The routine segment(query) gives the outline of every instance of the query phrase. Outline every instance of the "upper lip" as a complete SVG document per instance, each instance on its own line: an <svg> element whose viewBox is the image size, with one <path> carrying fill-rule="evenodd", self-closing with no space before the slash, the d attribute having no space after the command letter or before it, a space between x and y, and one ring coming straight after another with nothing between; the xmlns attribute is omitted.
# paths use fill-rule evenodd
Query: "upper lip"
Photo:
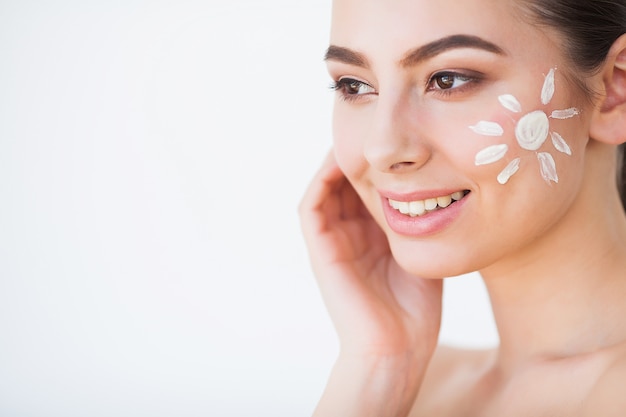
<svg viewBox="0 0 626 417"><path fill-rule="evenodd" d="M383 190L379 190L380 195L385 198L397 201L404 202L419 201L431 199L439 197L447 196L457 192L466 192L466 189L458 188L448 189L426 190L415 191L407 193L402 193L391 191Z"/></svg>

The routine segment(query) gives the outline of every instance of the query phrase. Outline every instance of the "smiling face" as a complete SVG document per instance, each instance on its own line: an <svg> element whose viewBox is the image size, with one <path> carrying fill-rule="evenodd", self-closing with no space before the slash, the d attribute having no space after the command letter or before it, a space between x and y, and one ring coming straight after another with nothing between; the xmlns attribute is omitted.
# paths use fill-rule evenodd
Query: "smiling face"
<svg viewBox="0 0 626 417"><path fill-rule="evenodd" d="M499 261L522 254L551 232L572 206L583 179L583 159L589 126L583 94L566 79L567 68L556 36L523 22L512 2L499 0L444 0L436 2L426 0L335 0L327 64L338 93L334 111L334 137L337 162L387 235L395 258L406 269L421 276L434 277L450 276L481 269Z"/></svg>

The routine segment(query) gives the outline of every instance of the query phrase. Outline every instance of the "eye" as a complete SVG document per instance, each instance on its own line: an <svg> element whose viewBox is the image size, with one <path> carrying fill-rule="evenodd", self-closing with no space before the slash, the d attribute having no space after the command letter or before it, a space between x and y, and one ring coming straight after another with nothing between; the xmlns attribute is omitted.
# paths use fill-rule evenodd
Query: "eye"
<svg viewBox="0 0 626 417"><path fill-rule="evenodd" d="M434 74L430 79L428 83L428 89L434 91L441 92L452 93L452 90L460 90L466 87L473 83L480 81L480 77L452 71L447 71Z"/></svg>
<svg viewBox="0 0 626 417"><path fill-rule="evenodd" d="M331 85L331 89L337 91L341 94L344 99L349 100L355 100L363 96L375 93L375 88L365 82L351 78L342 78L335 82Z"/></svg>

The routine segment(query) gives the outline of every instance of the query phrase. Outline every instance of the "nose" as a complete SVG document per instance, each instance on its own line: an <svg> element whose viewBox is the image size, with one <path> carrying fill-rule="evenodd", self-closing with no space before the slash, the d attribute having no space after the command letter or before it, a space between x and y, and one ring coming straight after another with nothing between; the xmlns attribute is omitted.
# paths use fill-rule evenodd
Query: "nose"
<svg viewBox="0 0 626 417"><path fill-rule="evenodd" d="M371 124L371 128L365 140L364 147L364 156L371 166L382 172L393 173L409 172L419 169L431 158L431 149L425 137L418 115L419 108L407 98L396 98L379 96Z"/></svg>

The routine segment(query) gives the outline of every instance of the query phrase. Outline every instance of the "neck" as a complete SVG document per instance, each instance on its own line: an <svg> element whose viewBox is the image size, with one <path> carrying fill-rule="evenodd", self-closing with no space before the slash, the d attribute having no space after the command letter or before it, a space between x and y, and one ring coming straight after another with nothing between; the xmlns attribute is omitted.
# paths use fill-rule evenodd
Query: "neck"
<svg viewBox="0 0 626 417"><path fill-rule="evenodd" d="M491 299L494 315L501 341L499 355L500 365L507 369L529 361L572 357L600 351L626 342L626 324L623 319L626 313L626 219L619 199L615 195L608 208L605 204L575 206L541 241L533 243L532 248L512 259L504 260L481 272ZM597 201L585 196L581 201Z"/></svg>

